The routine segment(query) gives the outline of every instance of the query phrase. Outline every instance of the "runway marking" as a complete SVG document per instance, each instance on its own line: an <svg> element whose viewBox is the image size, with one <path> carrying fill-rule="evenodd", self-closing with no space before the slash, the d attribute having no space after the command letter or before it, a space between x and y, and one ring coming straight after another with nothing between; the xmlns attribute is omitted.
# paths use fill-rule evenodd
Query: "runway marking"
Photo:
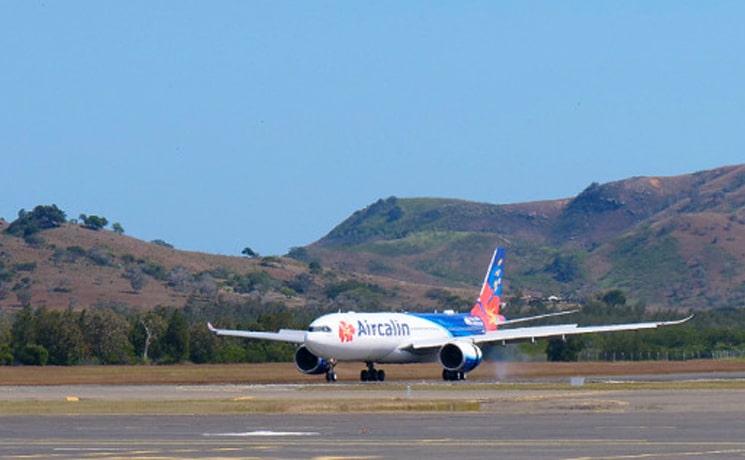
<svg viewBox="0 0 745 460"><path fill-rule="evenodd" d="M674 458L681 457L710 456L708 455L740 454L745 453L745 449L732 449L730 450L693 451L687 452L652 453L606 456L602 456L598 457L594 456L584 457L577 457L567 458L564 460L616 460L631 459L654 458L670 457Z"/></svg>
<svg viewBox="0 0 745 460"><path fill-rule="evenodd" d="M315 432L286 432L262 430L257 431L243 432L212 433L203 433L203 436L210 437L270 437L293 436L317 436L321 433Z"/></svg>

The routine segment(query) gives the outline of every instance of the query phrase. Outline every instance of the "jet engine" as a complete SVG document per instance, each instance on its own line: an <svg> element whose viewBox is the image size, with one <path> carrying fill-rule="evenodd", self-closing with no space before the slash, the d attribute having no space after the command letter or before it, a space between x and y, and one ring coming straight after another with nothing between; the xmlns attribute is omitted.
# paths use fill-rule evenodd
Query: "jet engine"
<svg viewBox="0 0 745 460"><path fill-rule="evenodd" d="M331 369L331 365L326 361L310 352L305 346L301 346L297 350L294 358L297 369L303 373L314 375L325 373Z"/></svg>
<svg viewBox="0 0 745 460"><path fill-rule="evenodd" d="M454 372L469 372L478 366L482 360L483 355L481 349L477 346L469 342L461 341L456 341L445 344L440 350L438 356L440 362L447 371Z"/></svg>

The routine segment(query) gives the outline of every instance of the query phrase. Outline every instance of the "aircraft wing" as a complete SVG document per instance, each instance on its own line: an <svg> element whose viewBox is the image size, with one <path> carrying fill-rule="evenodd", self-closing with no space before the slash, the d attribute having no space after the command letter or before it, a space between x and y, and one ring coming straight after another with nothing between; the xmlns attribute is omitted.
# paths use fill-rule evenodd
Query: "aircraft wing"
<svg viewBox="0 0 745 460"><path fill-rule="evenodd" d="M661 322L651 322L593 326L586 326L580 327L576 324L571 324L544 326L525 327L510 329L502 329L483 334L452 338L418 341L411 342L401 348L413 350L422 350L440 347L455 340L471 342L475 344L503 344L536 340L541 339L585 334L649 329L680 324L690 320L693 315L680 320Z"/></svg>
<svg viewBox="0 0 745 460"><path fill-rule="evenodd" d="M580 311L576 309L574 310L566 311L544 314L535 316L525 317L515 319L505 320L497 324L500 326L530 321L552 317L561 316L575 313Z"/></svg>
<svg viewBox="0 0 745 460"><path fill-rule="evenodd" d="M209 330L217 335L229 336L267 340L294 343L300 344L304 342L305 338L305 330L281 329L277 332L272 332L250 331L238 330L220 329L213 327L211 323L208 323Z"/></svg>

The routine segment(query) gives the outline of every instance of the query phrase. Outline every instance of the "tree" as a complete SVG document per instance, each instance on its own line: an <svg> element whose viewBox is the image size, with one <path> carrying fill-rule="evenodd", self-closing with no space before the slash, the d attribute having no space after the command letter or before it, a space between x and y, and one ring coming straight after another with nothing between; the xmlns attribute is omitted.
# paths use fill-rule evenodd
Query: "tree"
<svg viewBox="0 0 745 460"><path fill-rule="evenodd" d="M194 279L193 275L185 268L181 266L177 266L170 271L167 276L167 284L172 287L178 291L184 292L189 290L192 286Z"/></svg>
<svg viewBox="0 0 745 460"><path fill-rule="evenodd" d="M13 363L12 344L12 324L5 315L0 315L0 365L9 365Z"/></svg>
<svg viewBox="0 0 745 460"><path fill-rule="evenodd" d="M18 359L21 363L29 365L38 365L43 366L47 364L48 358L48 352L43 346L36 344L27 344L23 349Z"/></svg>
<svg viewBox="0 0 745 460"><path fill-rule="evenodd" d="M125 231L123 227L119 222L116 222L112 224L112 229L115 233L120 235L125 233Z"/></svg>
<svg viewBox="0 0 745 460"><path fill-rule="evenodd" d="M202 296L206 298L213 298L217 295L218 289L217 283L213 277L208 273L202 273L195 278L192 284L197 293Z"/></svg>
<svg viewBox="0 0 745 460"><path fill-rule="evenodd" d="M133 355L133 349L129 337L130 325L126 318L109 309L98 309L91 311L85 311L81 316L81 322L86 342L92 353L94 358L98 359L102 364L125 364L130 362Z"/></svg>
<svg viewBox="0 0 745 460"><path fill-rule="evenodd" d="M48 353L46 349L37 343L38 334L37 325L38 324L37 317L29 306L25 306L16 316L11 329L12 341L12 355L16 361L22 364L33 365L42 365L46 364L48 357Z"/></svg>
<svg viewBox="0 0 745 460"><path fill-rule="evenodd" d="M546 349L547 359L550 361L577 361L579 352L581 352L584 347L584 342L582 338L578 337L569 337L565 340L558 338L549 340Z"/></svg>
<svg viewBox="0 0 745 460"><path fill-rule="evenodd" d="M614 289L609 291L602 296L601 299L606 305L613 306L621 306L625 305L627 300L625 295L622 291L618 289Z"/></svg>
<svg viewBox="0 0 745 460"><path fill-rule="evenodd" d="M159 350L156 350L155 356L151 354L151 346L156 343L164 334L168 324L162 309L156 309L145 314L138 319L136 328L134 334L133 341L139 352L141 350L143 362L148 363L152 358L157 356Z"/></svg>
<svg viewBox="0 0 745 460"><path fill-rule="evenodd" d="M79 316L71 310L63 312L40 309L36 313L36 317L38 337L38 343L48 351L48 364L59 365L73 365L78 363L84 355L84 341L79 322Z"/></svg>
<svg viewBox="0 0 745 460"><path fill-rule="evenodd" d="M167 242L161 239L154 239L156 240L152 240L151 243L156 245L170 249L172 249L175 247L174 246Z"/></svg>
<svg viewBox="0 0 745 460"><path fill-rule="evenodd" d="M65 213L54 204L48 206L42 205L36 206L30 213L23 209L19 210L18 218L10 224L6 231L9 234L20 237L28 237L37 232L47 229L58 227L67 221Z"/></svg>
<svg viewBox="0 0 745 460"><path fill-rule="evenodd" d="M575 254L558 254L554 259L550 265L546 267L545 271L551 273L554 279L562 283L566 283L574 281L582 276L581 260Z"/></svg>
<svg viewBox="0 0 745 460"><path fill-rule="evenodd" d="M129 281L132 288L135 292L140 292L146 285L148 280L146 276L142 271L142 270L136 267L128 267L122 276Z"/></svg>
<svg viewBox="0 0 745 460"><path fill-rule="evenodd" d="M259 253L256 252L249 247L246 247L240 252L245 256L250 258L254 258L259 257Z"/></svg>
<svg viewBox="0 0 745 460"><path fill-rule="evenodd" d="M30 286L23 286L15 291L17 298L22 307L27 307L31 305L32 295L31 291Z"/></svg>
<svg viewBox="0 0 745 460"><path fill-rule="evenodd" d="M97 231L107 226L109 221L104 217L95 215L88 216L82 213L79 217L82 222L83 222L82 226L85 228Z"/></svg>
<svg viewBox="0 0 745 460"><path fill-rule="evenodd" d="M197 364L210 362L214 360L214 351L218 342L217 337L211 332L207 328L203 323L194 323L190 329L190 342L189 346L190 352L190 359L192 362Z"/></svg>
<svg viewBox="0 0 745 460"><path fill-rule="evenodd" d="M163 338L163 350L166 356L166 361L172 363L178 363L189 358L189 330L187 321L180 310L174 310L169 321L168 327Z"/></svg>
<svg viewBox="0 0 745 460"><path fill-rule="evenodd" d="M310 262L308 266L311 273L314 274L318 274L322 273L323 270L321 265L321 263L315 260Z"/></svg>

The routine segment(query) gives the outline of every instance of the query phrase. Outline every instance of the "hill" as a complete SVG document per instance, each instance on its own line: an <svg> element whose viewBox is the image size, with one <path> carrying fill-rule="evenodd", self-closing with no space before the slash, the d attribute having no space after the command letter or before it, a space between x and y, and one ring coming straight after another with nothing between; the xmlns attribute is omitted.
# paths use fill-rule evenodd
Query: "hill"
<svg viewBox="0 0 745 460"><path fill-rule="evenodd" d="M318 241L306 247L293 249L287 257L234 257L177 250L162 243L147 242L105 229L93 230L62 219L58 225L41 219L28 229L9 231L10 223L0 220L0 309L16 309L24 304L51 308L126 307L145 309L161 306L182 307L194 303L228 305L250 301L264 305L280 302L290 307L329 311L338 310L468 308L494 246L508 247L507 293L516 297L546 297L553 294L572 301L611 288L623 288L630 298L656 308L702 309L745 305L745 164L673 177L637 177L605 184L593 183L575 197L548 201L502 205L435 198L382 199L353 214Z"/></svg>
<svg viewBox="0 0 745 460"><path fill-rule="evenodd" d="M235 257L177 250L162 242L147 242L107 230L91 230L75 223L67 222L38 231L27 237L8 234L9 223L0 220L0 309L15 310L25 304L53 309L104 307L146 309L158 306L181 307L191 303L230 305L251 301L266 305L279 302L294 308L314 308L322 310L341 308L369 308L414 309L438 303L427 297L433 286L371 275L346 272L284 257Z"/></svg>
<svg viewBox="0 0 745 460"><path fill-rule="evenodd" d="M737 165L673 177L636 177L604 184L593 183L575 197L550 201L501 205L454 200L425 198L380 200L352 215L320 240L304 248L303 257L320 259L326 265L342 270L375 275L416 283L437 284L460 288L479 284L493 247L501 245L508 247L507 287L514 293L539 296L558 295L567 298L581 297L603 289L622 288L634 299L653 307L702 309L745 306L745 165Z"/></svg>

